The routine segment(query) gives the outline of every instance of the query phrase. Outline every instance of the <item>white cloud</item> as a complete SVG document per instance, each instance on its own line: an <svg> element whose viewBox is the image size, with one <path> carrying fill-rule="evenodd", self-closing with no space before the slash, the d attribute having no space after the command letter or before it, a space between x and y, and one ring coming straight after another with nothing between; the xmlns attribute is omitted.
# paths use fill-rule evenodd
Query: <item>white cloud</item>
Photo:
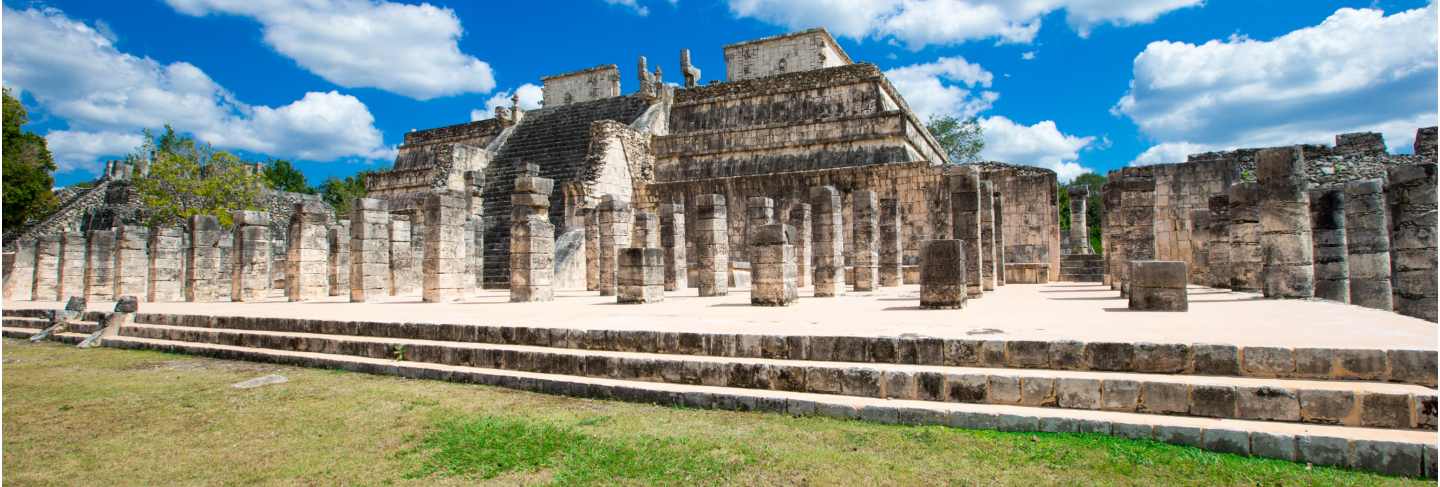
<svg viewBox="0 0 1440 487"><path fill-rule="evenodd" d="M638 0L604 0L605 3L612 5L617 5L629 8L635 12L638 16L647 16L649 12L648 8L638 4Z"/></svg>
<svg viewBox="0 0 1440 487"><path fill-rule="evenodd" d="M991 85L993 75L978 64L970 63L961 57L942 57L933 62L904 66L885 71L885 75L901 94L914 112L923 120L936 115L948 115L963 119L972 117L990 107L999 95L993 91L983 90Z"/></svg>
<svg viewBox="0 0 1440 487"><path fill-rule="evenodd" d="M1129 117L1158 145L1136 159L1136 163L1177 162L1185 160L1179 152L1200 147L1208 150L1306 143L1331 143L1336 133L1372 131L1383 133L1391 147L1409 146L1416 128L1435 124L1437 97L1436 11L1434 5L1387 16L1377 9L1340 9L1318 25L1303 28L1265 42L1238 35L1201 44L1165 41L1153 42L1135 58L1130 90L1111 111Z"/></svg>
<svg viewBox="0 0 1440 487"><path fill-rule="evenodd" d="M487 100L483 109L473 109L470 114L471 121L493 118L495 107L512 107L512 95L518 93L520 106L525 110L533 110L541 107L543 91L541 86L530 83L525 83L513 91L504 91L496 93Z"/></svg>
<svg viewBox="0 0 1440 487"><path fill-rule="evenodd" d="M334 92L309 92L301 99L281 107L251 106L239 101L196 66L182 62L167 64L117 51L109 37L55 9L17 11L4 8L4 85L30 94L47 113L65 120L69 129L52 131L48 136L61 168L96 171L96 158L123 155L138 145L140 129L157 128L167 123L220 147L266 153L275 156L322 160L344 157L379 158L393 157L393 149L382 146L382 138L367 107L356 98Z"/></svg>
<svg viewBox="0 0 1440 487"><path fill-rule="evenodd" d="M1089 170L1076 163L1080 151L1090 146L1096 139L1091 136L1080 137L1062 133L1053 121L1047 120L1030 125L1019 124L1003 116L990 116L979 120L986 143L981 155L982 159L1037 166L1054 170L1061 182L1067 182Z"/></svg>
<svg viewBox="0 0 1440 487"><path fill-rule="evenodd" d="M898 39L915 50L931 44L944 45L991 38L1008 43L1030 43L1039 31L1042 18L1052 12L1065 9L1067 22L1080 36L1087 36L1096 25L1109 24L1121 26L1147 23L1170 11L1202 4L1203 0L1140 0L1121 2L1110 0L1031 0L1020 2L1009 0L730 0L730 10L735 16L752 18L793 29L824 26L837 35L860 40L868 37Z"/></svg>
<svg viewBox="0 0 1440 487"><path fill-rule="evenodd" d="M1190 154L1194 154L1216 150L1217 147L1186 142L1167 142L1154 145L1143 152L1130 163L1131 166L1139 166L1185 162Z"/></svg>
<svg viewBox="0 0 1440 487"><path fill-rule="evenodd" d="M452 10L427 4L410 5L378 0L166 0L173 8L187 15L231 14L253 18L261 24L264 41L278 52L324 79L344 87L373 87L421 100L465 93L485 93L496 86L492 70L488 63L459 51L458 40L463 34L461 22Z"/></svg>
<svg viewBox="0 0 1440 487"><path fill-rule="evenodd" d="M1026 51L1021 54L1021 59L1027 61L1035 59L1036 55L1036 51Z"/></svg>

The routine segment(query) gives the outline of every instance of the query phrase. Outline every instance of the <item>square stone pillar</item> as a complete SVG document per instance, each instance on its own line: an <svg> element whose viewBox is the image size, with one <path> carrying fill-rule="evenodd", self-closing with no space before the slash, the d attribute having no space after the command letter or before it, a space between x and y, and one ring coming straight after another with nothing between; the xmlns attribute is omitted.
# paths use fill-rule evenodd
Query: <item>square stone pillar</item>
<svg viewBox="0 0 1440 487"><path fill-rule="evenodd" d="M115 282L114 267L116 244L115 232L111 230L91 230L88 235L87 244L85 279L86 299L91 302L110 301L114 299Z"/></svg>
<svg viewBox="0 0 1440 487"><path fill-rule="evenodd" d="M1259 203L1261 198L1260 187L1255 183L1238 183L1231 186L1228 193L1230 208L1229 214L1231 219L1230 232L1230 248L1231 278L1229 287L1232 291L1261 291L1261 282L1260 273L1263 266L1263 258L1260 245L1260 216Z"/></svg>
<svg viewBox="0 0 1440 487"><path fill-rule="evenodd" d="M658 248L631 247L619 249L617 256L617 302L623 304L639 304L660 302L664 300L665 266L663 249Z"/></svg>
<svg viewBox="0 0 1440 487"><path fill-rule="evenodd" d="M1076 254L1088 255L1093 254L1093 249L1089 246L1087 220L1087 202L1089 194L1089 188L1082 186L1072 186L1068 188L1070 207L1070 230L1069 237L1071 241L1071 251Z"/></svg>
<svg viewBox="0 0 1440 487"><path fill-rule="evenodd" d="M954 238L961 240L965 248L965 258L968 297L977 298L983 296L982 275L982 254L980 183L976 170L971 167L961 166L957 172L947 177L947 188L950 194L953 234Z"/></svg>
<svg viewBox="0 0 1440 487"><path fill-rule="evenodd" d="M1388 216L1386 210L1382 179L1349 181L1345 187L1346 244L1351 304L1389 311L1393 309L1393 299L1391 279L1391 247Z"/></svg>
<svg viewBox="0 0 1440 487"><path fill-rule="evenodd" d="M1140 311L1188 311L1188 298L1186 293L1187 269L1185 262L1180 261L1131 260L1130 280L1129 309Z"/></svg>
<svg viewBox="0 0 1440 487"><path fill-rule="evenodd" d="M899 286L902 280L901 269L903 253L903 247L901 241L902 209L898 199L888 198L879 200L878 237L878 275L879 285L889 287Z"/></svg>
<svg viewBox="0 0 1440 487"><path fill-rule="evenodd" d="M510 301L515 302L553 301L555 244L554 240L555 228L549 221L549 198L554 189L553 179L539 177L539 165L525 164L522 175L516 178L511 199L512 203L510 254ZM628 220L624 231L628 233Z"/></svg>
<svg viewBox="0 0 1440 487"><path fill-rule="evenodd" d="M1313 298L1315 285L1312 234L1310 222L1310 207L1303 155L1298 147L1263 149L1257 155L1257 180L1263 193L1260 205L1261 251L1263 258L1262 290L1266 298Z"/></svg>
<svg viewBox="0 0 1440 487"><path fill-rule="evenodd" d="M1390 233L1394 310L1405 315L1437 322L1437 241L1436 237L1437 187L1436 163L1389 167L1385 195L1390 216Z"/></svg>
<svg viewBox="0 0 1440 487"><path fill-rule="evenodd" d="M1121 172L1120 192L1121 210L1119 215L1124 225L1122 244L1124 248L1124 257L1125 261L1152 260L1156 259L1156 241L1154 228L1155 212L1155 180L1149 168L1129 168ZM1126 262L1121 265L1121 296L1128 296L1130 281L1129 272L1133 267Z"/></svg>
<svg viewBox="0 0 1440 487"><path fill-rule="evenodd" d="M133 296L140 300L148 300L147 286L149 265L147 251L149 236L149 229L143 226L133 225L124 225L117 228L113 268L114 276L114 287L113 294L117 299L122 296Z"/></svg>
<svg viewBox="0 0 1440 487"><path fill-rule="evenodd" d="M1311 190L1309 199L1314 261L1315 289L1315 297L1345 303L1349 303L1349 283L1348 254L1346 248L1344 209L1345 196L1342 188L1333 188L1322 190Z"/></svg>
<svg viewBox="0 0 1440 487"><path fill-rule="evenodd" d="M684 206L680 204L663 204L660 208L660 237L664 263L664 290L669 291L682 290L688 288L688 279L685 238L686 234Z"/></svg>
<svg viewBox="0 0 1440 487"><path fill-rule="evenodd" d="M32 299L37 300L59 301L64 298L60 296L59 274L62 251L61 236L56 234L41 235L36 241L35 260L35 270L32 289Z"/></svg>
<svg viewBox="0 0 1440 487"><path fill-rule="evenodd" d="M797 203L792 206L787 223L795 229L795 239L792 245L795 249L796 259L796 287L804 287L809 285L811 269L813 232L812 225L812 206L808 203Z"/></svg>
<svg viewBox="0 0 1440 487"><path fill-rule="evenodd" d="M291 218L288 225L285 264L287 268L285 284L288 301L306 301L324 298L330 294L329 269L330 265L329 232L327 225L329 218L326 204L316 201L303 201L294 204Z"/></svg>
<svg viewBox="0 0 1440 487"><path fill-rule="evenodd" d="M640 248L661 248L661 239L659 218L654 212L646 211L636 211L634 214L633 230L631 239L633 247Z"/></svg>
<svg viewBox="0 0 1440 487"><path fill-rule="evenodd" d="M815 297L829 297L843 295L846 289L844 266L844 227L842 211L842 200L837 189L832 186L812 187L809 194L813 212L813 284Z"/></svg>
<svg viewBox="0 0 1440 487"><path fill-rule="evenodd" d="M751 197L747 199L746 222L747 249L745 254L746 260L750 260L750 248L756 245L756 234L760 227L775 223L774 200L766 197Z"/></svg>
<svg viewBox="0 0 1440 487"><path fill-rule="evenodd" d="M350 222L346 219L342 219L327 228L327 243L328 247L327 264L327 273L328 295L333 296L341 296L348 295L349 290L350 256Z"/></svg>
<svg viewBox="0 0 1440 487"><path fill-rule="evenodd" d="M389 294L388 289L391 277L389 244L391 232L390 215L387 201L379 199L356 198L351 205L350 226L350 265L349 272L350 302L365 302Z"/></svg>
<svg viewBox="0 0 1440 487"><path fill-rule="evenodd" d="M418 277L415 272L414 265L414 251L412 245L411 217L407 215L391 214L389 221L388 247L389 255L389 278L388 291L393 296L412 294L418 290Z"/></svg>
<svg viewBox="0 0 1440 487"><path fill-rule="evenodd" d="M1228 288L1232 274L1230 232L1231 217L1229 211L1229 196L1221 194L1210 197L1207 202L1211 226L1209 234L1212 238L1207 247L1206 261L1209 268L1207 286L1213 287Z"/></svg>
<svg viewBox="0 0 1440 487"><path fill-rule="evenodd" d="M853 235L854 249L852 255L855 280L853 284L855 291L872 291L878 287L878 270L879 266L878 243L878 200L874 191L860 190L852 193L852 221L854 226Z"/></svg>
<svg viewBox="0 0 1440 487"><path fill-rule="evenodd" d="M34 285L36 270L36 240L22 239L16 242L16 250L13 264L4 279L4 295L7 301L28 301L33 299Z"/></svg>
<svg viewBox="0 0 1440 487"><path fill-rule="evenodd" d="M796 281L797 269L795 263L795 253L789 239L795 232L794 228L788 225L775 223L754 228L752 254L752 277L751 304L757 306L787 306L799 299Z"/></svg>
<svg viewBox="0 0 1440 487"><path fill-rule="evenodd" d="M1103 203L1102 220L1102 251L1105 268L1105 275L1103 281L1113 290L1121 290L1121 276L1120 264L1124 261L1122 241L1125 227L1120 218L1121 198L1118 171L1111 171L1108 175L1110 180L1101 187L1102 199Z"/></svg>
<svg viewBox="0 0 1440 487"><path fill-rule="evenodd" d="M600 237L599 210L592 208L585 208L582 213L584 220L586 236L585 244L586 250L586 291L597 291L600 287L600 267L599 263Z"/></svg>
<svg viewBox="0 0 1440 487"><path fill-rule="evenodd" d="M269 224L271 219L269 212L247 211L235 211L234 216L234 241L235 265L231 287L231 301L258 301L268 298L272 283L270 275L271 239Z"/></svg>
<svg viewBox="0 0 1440 487"><path fill-rule="evenodd" d="M729 242L726 201L723 195L715 194L698 195L695 200L696 216L695 243L697 271L696 276L699 297L722 296L728 294L729 250Z"/></svg>
<svg viewBox="0 0 1440 487"><path fill-rule="evenodd" d="M424 208L427 234L424 240L422 271L422 299L426 302L450 302L460 299L465 288L467 247L466 236L467 202L464 194L457 192L434 192L426 196Z"/></svg>
<svg viewBox="0 0 1440 487"><path fill-rule="evenodd" d="M87 243L83 233L76 231L64 231L61 236L61 250L59 264L59 293L56 300L65 300L71 297L83 297L87 296L86 287L86 257Z"/></svg>
<svg viewBox="0 0 1440 487"><path fill-rule="evenodd" d="M981 269L981 284L984 291L991 291L995 290L998 272L996 256L995 237L996 230L994 217L993 182L983 179L979 184L980 215Z"/></svg>
<svg viewBox="0 0 1440 487"><path fill-rule="evenodd" d="M231 232L227 232L222 230L217 244L222 272L220 272L216 280L217 285L216 290L218 301L231 301L233 284L237 280L233 277L238 266L238 256L235 250L235 235Z"/></svg>
<svg viewBox="0 0 1440 487"><path fill-rule="evenodd" d="M147 257L148 275L148 285L147 300L151 302L175 302L184 301L183 266L185 249L182 245L183 241L182 230L176 227L160 227L151 232L149 243L149 253Z"/></svg>
<svg viewBox="0 0 1440 487"><path fill-rule="evenodd" d="M208 215L198 215L191 217L189 224L190 240L191 244L188 250L186 260L186 301L195 302L213 302L220 301L222 297L220 275L232 271L222 258L220 244L224 231L215 217Z"/></svg>
<svg viewBox="0 0 1440 487"><path fill-rule="evenodd" d="M968 280L966 279L965 248L963 241L957 239L923 240L920 251L920 304L922 308L935 309L956 309L963 308L968 294Z"/></svg>
<svg viewBox="0 0 1440 487"><path fill-rule="evenodd" d="M599 290L601 296L611 296L617 294L618 253L621 248L631 247L631 234L633 214L628 202L607 194L603 196L599 209L600 242L599 257Z"/></svg>
<svg viewBox="0 0 1440 487"><path fill-rule="evenodd" d="M483 232L483 219L472 214L467 216L463 230L465 238L466 269L465 274L462 278L463 295L470 296L476 295L482 289L483 265L484 261Z"/></svg>
<svg viewBox="0 0 1440 487"><path fill-rule="evenodd" d="M994 232L996 272L996 286L1003 286L1007 284L1005 268L1007 261L1005 257L1006 241L1004 237L1003 213L1004 203L1004 199L1001 193L997 191L993 193L994 223Z"/></svg>

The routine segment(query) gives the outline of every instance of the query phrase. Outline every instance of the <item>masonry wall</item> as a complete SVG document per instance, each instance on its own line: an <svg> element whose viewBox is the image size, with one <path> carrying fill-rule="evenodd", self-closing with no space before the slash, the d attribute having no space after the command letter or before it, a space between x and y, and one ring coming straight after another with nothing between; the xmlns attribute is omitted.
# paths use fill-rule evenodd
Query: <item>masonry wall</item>
<svg viewBox="0 0 1440 487"><path fill-rule="evenodd" d="M1002 230L1004 245L1004 260L1007 264L1024 263L1049 263L1049 281L1059 280L1060 260L1060 231L1057 176L1053 171L1033 167L994 163L981 163L980 168L980 178L991 182L1003 198L1001 213Z"/></svg>
<svg viewBox="0 0 1440 487"><path fill-rule="evenodd" d="M724 52L727 79L733 81L850 64L850 59L825 32L816 29L802 32L777 36L726 46Z"/></svg>
<svg viewBox="0 0 1440 487"><path fill-rule="evenodd" d="M1193 283L1200 284L1206 273L1198 267L1206 263L1203 254L1208 245L1207 239L1197 238L1197 232L1203 234L1205 230L1196 228L1195 212L1209 213L1209 197L1226 194L1229 187L1240 179L1240 163L1232 159L1217 159L1180 164L1165 164L1148 166L1155 181L1155 231L1156 259L1161 260L1185 261L1191 270L1189 275Z"/></svg>
<svg viewBox="0 0 1440 487"><path fill-rule="evenodd" d="M553 107L606 98L620 96L620 79L618 69L615 65L611 64L543 78L543 99L545 107Z"/></svg>

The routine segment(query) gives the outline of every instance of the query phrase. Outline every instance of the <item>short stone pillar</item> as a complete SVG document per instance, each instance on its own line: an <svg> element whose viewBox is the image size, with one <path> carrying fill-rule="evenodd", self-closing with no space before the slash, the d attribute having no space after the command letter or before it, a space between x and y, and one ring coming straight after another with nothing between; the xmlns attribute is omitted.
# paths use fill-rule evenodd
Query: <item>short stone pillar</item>
<svg viewBox="0 0 1440 487"><path fill-rule="evenodd" d="M1262 269L1262 292L1266 298L1300 299L1314 297L1314 261L1309 209L1308 185L1304 168L1304 158L1299 147L1262 149L1257 156L1257 179L1262 191L1262 199L1260 204L1261 250L1264 261Z"/></svg>
<svg viewBox="0 0 1440 487"><path fill-rule="evenodd" d="M1121 276L1120 264L1124 261L1122 240L1124 233L1124 224L1120 217L1121 201L1121 193L1118 179L1113 176L1118 173L1112 171L1110 174L1113 179L1102 185L1101 196L1103 204L1101 228L1102 246L1102 256L1104 260L1105 274L1102 281L1113 290L1121 290ZM1224 284L1228 288L1228 281Z"/></svg>
<svg viewBox="0 0 1440 487"><path fill-rule="evenodd" d="M1391 221L1390 228L1394 310L1400 314L1437 322L1437 239L1436 234L1437 186L1436 163L1389 167L1385 193Z"/></svg>
<svg viewBox="0 0 1440 487"><path fill-rule="evenodd" d="M1042 284L1047 283L1050 275L1049 270L1050 267L1048 263L1031 262L1027 263L1007 263L1004 271L1007 275L1006 280L1011 284Z"/></svg>
<svg viewBox="0 0 1440 487"><path fill-rule="evenodd" d="M872 291L878 287L878 270L879 266L878 243L878 201L875 192L866 190L852 192L852 205L853 243L852 256L855 281L853 285L855 291Z"/></svg>
<svg viewBox="0 0 1440 487"><path fill-rule="evenodd" d="M755 245L751 251L752 275L751 304L757 306L787 306L795 302L798 298L794 247L790 243L790 237L795 233L795 229L788 225L775 223L758 227L753 235Z"/></svg>
<svg viewBox="0 0 1440 487"><path fill-rule="evenodd" d="M1070 229L1069 236L1071 243L1071 250L1073 254L1090 255L1094 253L1089 244L1089 237L1087 223L1087 201L1090 193L1088 187L1075 185L1068 188L1068 193L1070 204Z"/></svg>
<svg viewBox="0 0 1440 487"><path fill-rule="evenodd" d="M1388 311L1393 310L1391 247L1389 225L1382 179L1371 179L1347 182L1345 188L1346 247L1349 273L1350 304Z"/></svg>
<svg viewBox="0 0 1440 487"><path fill-rule="evenodd" d="M973 168L962 166L957 172L947 177L947 188L950 193L951 217L954 238L962 241L965 251L966 272L968 297L977 298L983 296L982 276L982 256L980 202L979 188L980 184L977 172Z"/></svg>
<svg viewBox="0 0 1440 487"><path fill-rule="evenodd" d="M993 193L994 223L995 258L996 264L996 286L1003 286L1007 284L1006 273L1004 271L1007 260L1005 256L1006 245L1004 221L1003 215L1004 203L1003 195L998 191Z"/></svg>
<svg viewBox="0 0 1440 487"><path fill-rule="evenodd" d="M64 231L61 236L61 251L59 265L59 293L57 300L67 299L71 297L87 297L86 282L86 258L87 242L83 233L76 231Z"/></svg>
<svg viewBox="0 0 1440 487"><path fill-rule="evenodd" d="M1182 261L1131 260L1131 290L1129 296L1129 309L1139 311L1188 311L1188 301L1186 291L1186 284L1188 280L1186 264Z"/></svg>
<svg viewBox="0 0 1440 487"><path fill-rule="evenodd" d="M464 292L467 264L466 222L468 201L462 193L446 191L429 193L426 197L424 207L427 233L422 254L422 301L427 302L449 302L459 300Z"/></svg>
<svg viewBox="0 0 1440 487"><path fill-rule="evenodd" d="M329 295L329 230L327 226L329 218L327 205L318 201L303 201L294 204L291 218L288 225L286 251L286 295L289 301L306 301L324 298Z"/></svg>
<svg viewBox="0 0 1440 487"><path fill-rule="evenodd" d="M1229 232L1231 253L1230 258L1231 268L1229 288L1234 291L1247 291L1252 292L1261 290L1261 272L1263 265L1263 256L1260 244L1260 209L1261 189L1256 183L1239 183L1231 186L1228 193L1230 224Z"/></svg>
<svg viewBox="0 0 1440 487"><path fill-rule="evenodd" d="M903 252L901 240L901 207L898 199L889 198L879 200L878 239L878 277L880 286L893 287L901 285L902 276L901 271Z"/></svg>
<svg viewBox="0 0 1440 487"><path fill-rule="evenodd" d="M356 198L351 205L350 226L350 265L349 270L350 302L366 302L389 294L388 287L391 279L390 256L389 249L391 229L387 200L366 198Z"/></svg>
<svg viewBox="0 0 1440 487"><path fill-rule="evenodd" d="M266 212L250 211L235 211L234 216L234 239L235 265L231 290L231 300L236 301L258 301L267 298L272 285L269 268L271 256L270 214Z"/></svg>
<svg viewBox="0 0 1440 487"><path fill-rule="evenodd" d="M728 294L729 244L726 201L723 195L715 194L706 194L695 197L696 218L695 227L695 244L697 272L696 277L699 296L722 296Z"/></svg>
<svg viewBox="0 0 1440 487"><path fill-rule="evenodd" d="M342 219L327 228L326 235L328 248L327 263L327 273L328 295L333 296L341 296L348 295L349 289L349 275L350 237L349 220Z"/></svg>
<svg viewBox="0 0 1440 487"><path fill-rule="evenodd" d="M388 283L387 287L390 295L395 296L412 294L418 290L418 279L414 266L414 253L412 241L412 223L409 215L391 214L389 221L388 236L389 241L388 247L389 256L387 260L389 267Z"/></svg>
<svg viewBox="0 0 1440 487"><path fill-rule="evenodd" d="M830 297L842 295L845 291L844 256L843 247L844 241L842 208L842 201L838 190L832 186L812 187L809 194L813 212L812 233L814 297Z"/></svg>
<svg viewBox="0 0 1440 487"><path fill-rule="evenodd" d="M795 240L793 244L796 256L796 287L805 287L810 283L811 261L813 254L812 245L813 237L811 204L807 203L797 203L792 206L787 223L795 229Z"/></svg>
<svg viewBox="0 0 1440 487"><path fill-rule="evenodd" d="M161 227L152 232L149 241L149 253L147 257L148 275L148 283L147 300L151 302L176 302L185 300L183 276L182 271L185 251L182 245L183 237L181 229L176 227Z"/></svg>
<svg viewBox="0 0 1440 487"><path fill-rule="evenodd" d="M1346 245L1344 209L1345 205L1345 197L1343 189L1334 188L1322 190L1311 190L1309 196L1309 201L1314 262L1315 297L1345 303L1349 303L1349 272Z"/></svg>
<svg viewBox="0 0 1440 487"><path fill-rule="evenodd" d="M631 246L638 248L661 248L661 239L659 218L654 212L646 211L636 211L634 214L633 230L631 240Z"/></svg>
<svg viewBox="0 0 1440 487"><path fill-rule="evenodd" d="M663 250L664 270L664 290L669 291L683 290L688 288L685 236L686 236L684 206L680 204L665 204L660 206L660 246Z"/></svg>
<svg viewBox="0 0 1440 487"><path fill-rule="evenodd" d="M994 205L993 196L993 182L983 179L979 184L979 193L980 205L979 212L981 228L980 232L981 249L981 283L983 291L993 291L996 286L998 272L996 259Z"/></svg>
<svg viewBox="0 0 1440 487"><path fill-rule="evenodd" d="M113 300L115 284L114 275L114 264L116 244L115 232L111 230L91 230L88 235L87 244L85 280L86 297L88 301L96 302Z"/></svg>
<svg viewBox="0 0 1440 487"><path fill-rule="evenodd" d="M751 197L747 199L746 218L747 248L745 252L746 261L751 260L752 248L756 245L756 235L760 227L776 222L775 215L774 200L766 197Z"/></svg>
<svg viewBox="0 0 1440 487"><path fill-rule="evenodd" d="M527 164L522 175L516 178L511 199L512 203L510 254L510 302L533 302L552 301L554 297L554 257L555 253L554 226L549 221L549 198L554 189L554 179L539 177L539 165Z"/></svg>
<svg viewBox="0 0 1440 487"><path fill-rule="evenodd" d="M223 230L216 217L208 215L192 216L189 222L190 240L191 244L186 255L186 301L195 302L216 302L222 299L221 275L231 271L222 258L220 245Z"/></svg>
<svg viewBox="0 0 1440 487"><path fill-rule="evenodd" d="M600 215L599 290L601 296L614 296L617 292L618 253L620 249L631 247L631 232L633 213L628 202L607 194L602 199L599 209Z"/></svg>
<svg viewBox="0 0 1440 487"><path fill-rule="evenodd" d="M112 294L117 298L121 296L134 296L138 299L147 297L148 267L147 249L149 237L149 229L143 226L133 225L124 225L117 228L113 267L114 277L114 288Z"/></svg>
<svg viewBox="0 0 1440 487"><path fill-rule="evenodd" d="M1228 195L1214 195L1207 200L1207 205L1210 216L1210 233L1211 239L1206 248L1206 261L1209 268L1207 286L1223 288L1229 288L1232 274L1230 234L1230 227L1231 221L1229 199Z"/></svg>
<svg viewBox="0 0 1440 487"><path fill-rule="evenodd" d="M955 239L923 240L920 251L920 307L931 309L958 309L964 307L968 295L967 288L965 257L965 249L962 241Z"/></svg>
<svg viewBox="0 0 1440 487"><path fill-rule="evenodd" d="M35 270L32 288L32 299L37 300L59 301L64 298L60 296L59 275L62 252L61 236L56 234L41 235L36 241L35 260Z"/></svg>
<svg viewBox="0 0 1440 487"><path fill-rule="evenodd" d="M665 266L663 249L657 248L650 248L633 247L619 249L617 261L617 302L623 304L639 304L660 302L664 300L664 272Z"/></svg>
<svg viewBox="0 0 1440 487"><path fill-rule="evenodd" d="M1123 242L1124 248L1124 257L1127 261L1152 260L1156 258L1156 242L1154 226L1155 212L1155 182L1153 174L1149 168L1126 168L1121 175L1121 217L1125 225ZM1128 264L1122 264L1121 289L1122 296L1128 296L1130 280L1128 273L1131 268Z"/></svg>
<svg viewBox="0 0 1440 487"><path fill-rule="evenodd" d="M16 242L16 250L14 260L9 272L4 278L4 297L9 301L27 301L33 299L34 285L36 270L36 241L31 239L21 239Z"/></svg>

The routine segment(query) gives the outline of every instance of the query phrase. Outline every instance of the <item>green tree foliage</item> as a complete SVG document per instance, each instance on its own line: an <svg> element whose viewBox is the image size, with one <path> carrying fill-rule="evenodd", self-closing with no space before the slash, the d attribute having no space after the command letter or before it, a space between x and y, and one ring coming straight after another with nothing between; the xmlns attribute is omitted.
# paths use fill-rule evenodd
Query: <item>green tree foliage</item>
<svg viewBox="0 0 1440 487"><path fill-rule="evenodd" d="M175 133L168 125L162 134L156 135L147 130L144 144L132 158L152 156L148 177L136 179L135 186L143 202L152 212L152 224L174 225L182 223L191 216L210 215L217 217L224 226L233 224L231 213L235 210L257 210L267 181L243 161L228 152L216 150L209 145Z"/></svg>
<svg viewBox="0 0 1440 487"><path fill-rule="evenodd" d="M265 179L271 189L296 193L314 194L315 190L308 185L305 175L293 166L288 160L276 159L267 163L262 172Z"/></svg>
<svg viewBox="0 0 1440 487"><path fill-rule="evenodd" d="M56 205L56 199L52 192L54 181L52 175L56 168L44 138L32 132L25 132L20 128L28 122L28 112L21 102L6 89L3 93L3 159L0 163L3 174L3 226L14 228L23 225L28 221L37 220L49 214Z"/></svg>
<svg viewBox="0 0 1440 487"><path fill-rule="evenodd" d="M1084 186L1089 190L1086 206L1086 221L1090 245L1097 253L1101 252L1101 216L1103 212L1103 201L1100 191L1107 180L1105 176L1092 173L1085 173L1077 177L1069 183L1060 185L1059 199L1061 226L1062 232L1068 232L1070 227L1070 206L1069 187Z"/></svg>
<svg viewBox="0 0 1440 487"><path fill-rule="evenodd" d="M348 218L350 207L354 199L366 196L365 178L371 171L362 171L354 175L341 178L331 176L320 185L320 193L324 201L330 204L340 218Z"/></svg>
<svg viewBox="0 0 1440 487"><path fill-rule="evenodd" d="M951 116L932 116L926 124L929 131L938 141L949 158L952 164L968 163L977 161L985 145L982 129L975 118L961 120Z"/></svg>

